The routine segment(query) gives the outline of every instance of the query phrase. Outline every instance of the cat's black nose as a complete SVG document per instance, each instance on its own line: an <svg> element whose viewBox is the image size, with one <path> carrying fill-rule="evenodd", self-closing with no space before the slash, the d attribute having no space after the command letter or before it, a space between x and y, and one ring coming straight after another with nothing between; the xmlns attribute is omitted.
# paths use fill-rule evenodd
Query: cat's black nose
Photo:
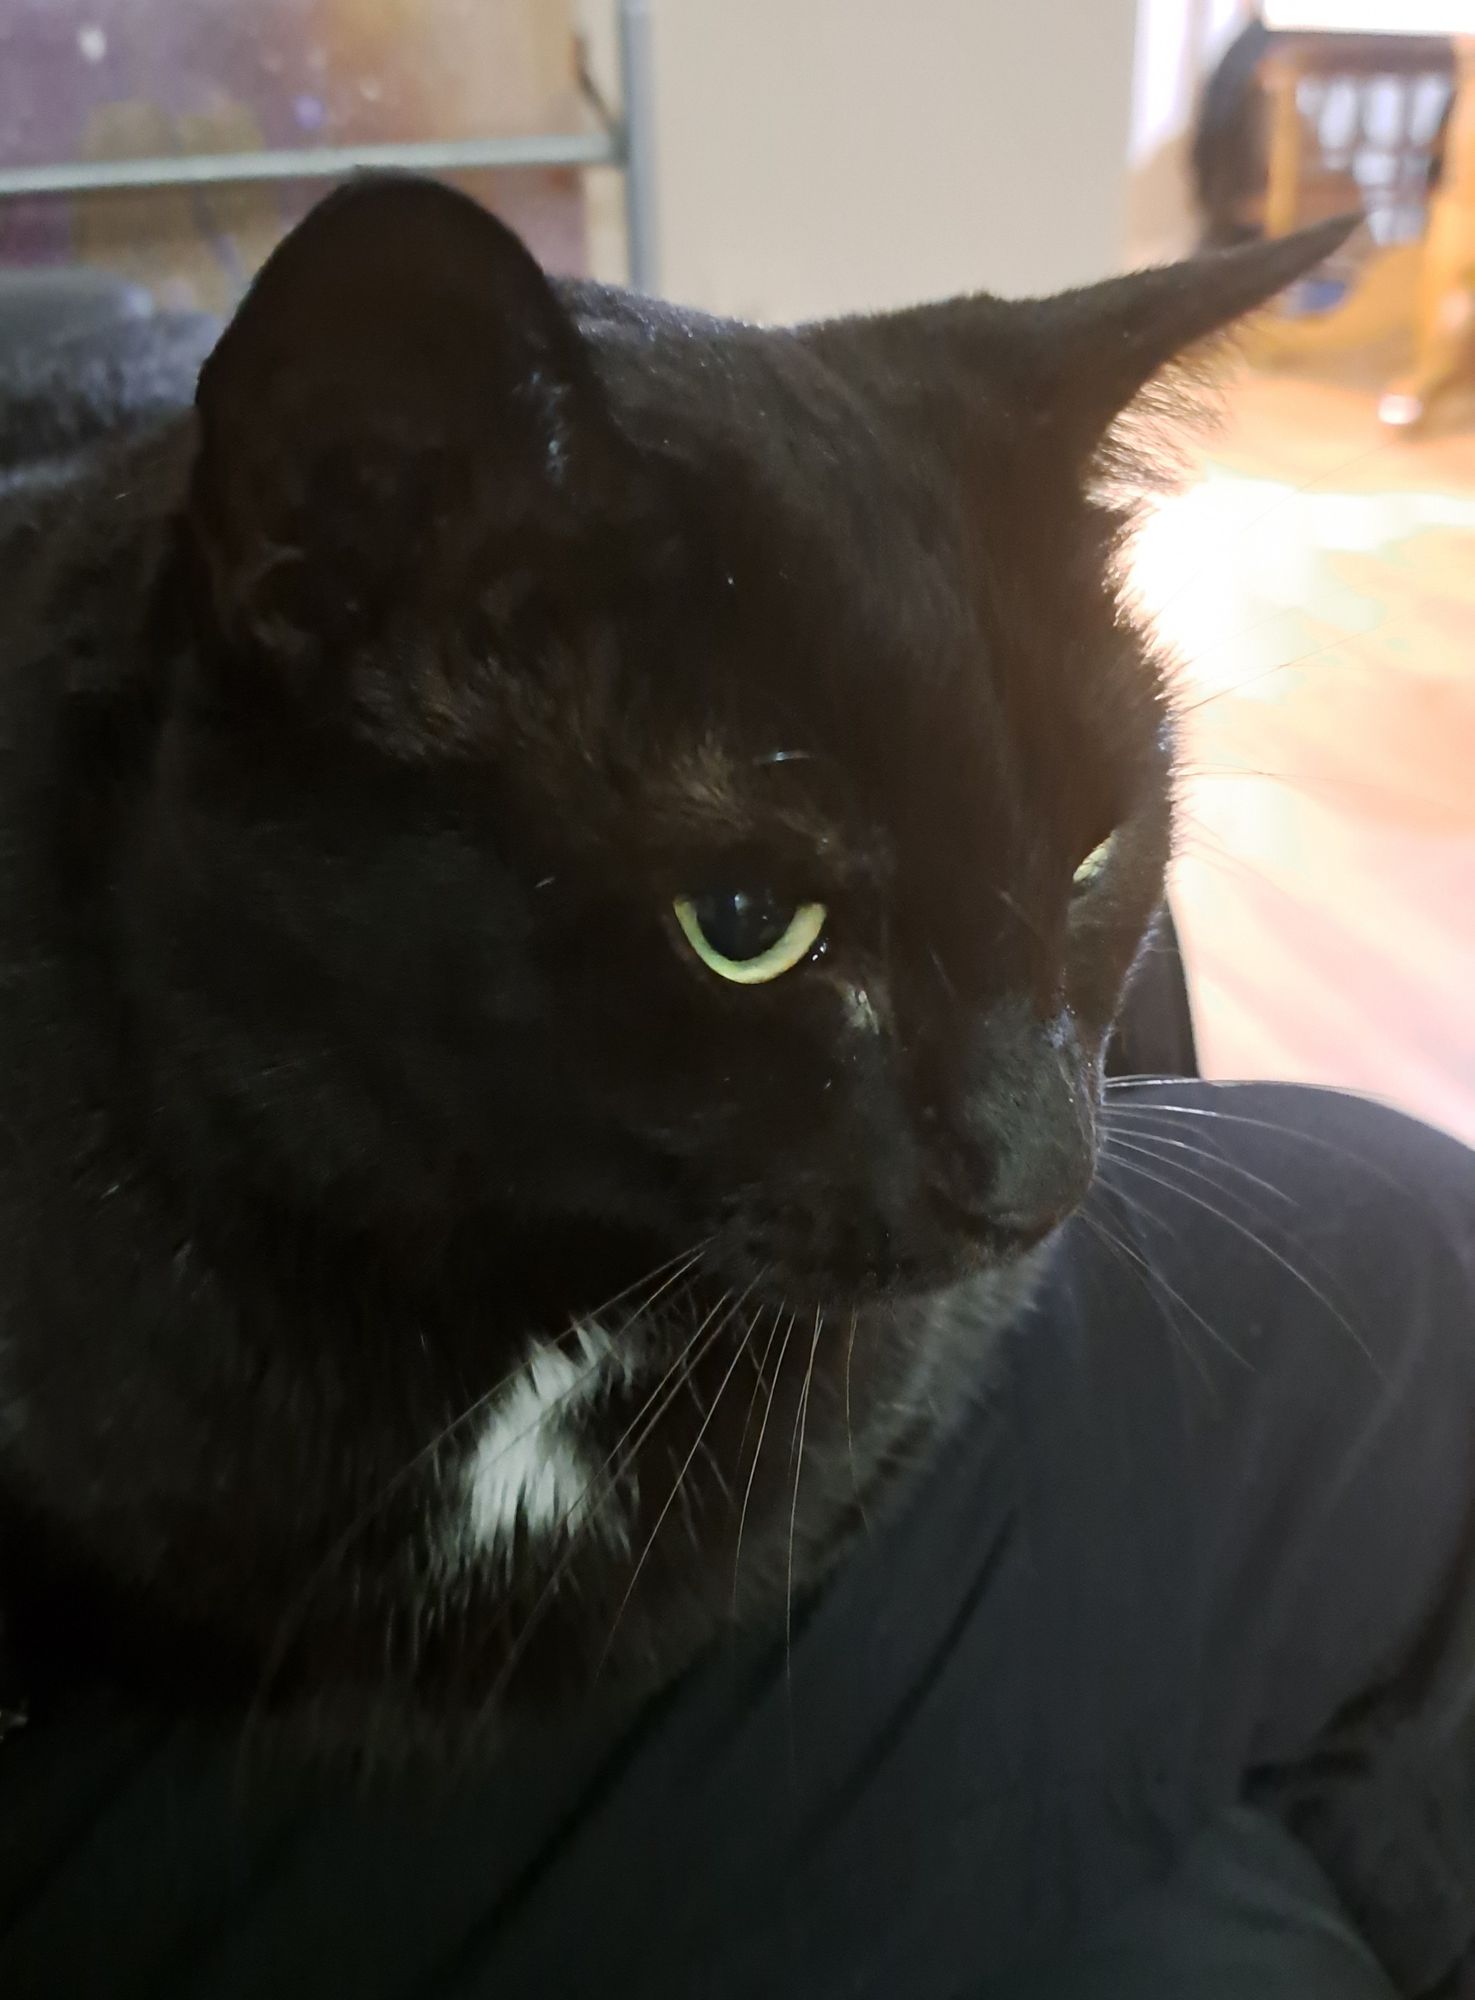
<svg viewBox="0 0 1475 2000"><path fill-rule="evenodd" d="M1079 1205L1088 1191L1094 1169L1094 1145L1089 1124L1067 1113L1018 1139L1002 1154L983 1209L990 1226L998 1233L1031 1242L1041 1239Z"/></svg>
<svg viewBox="0 0 1475 2000"><path fill-rule="evenodd" d="M1084 1199L1094 1171L1095 1121L1091 1070L1068 1017L1043 1023L1021 1009L996 1012L973 1024L972 1031L926 1074L929 1086L919 1107L919 1132L936 1211L943 1224L996 1247L1027 1247L1052 1231Z"/></svg>
<svg viewBox="0 0 1475 2000"><path fill-rule="evenodd" d="M1094 1122L1086 1095L1071 1077L1053 1064L1041 1064L1028 1092L1013 1092L1001 1103L996 1094L976 1097L950 1129L933 1130L932 1181L939 1207L949 1221L976 1236L1024 1248L1045 1236L1083 1201L1095 1168Z"/></svg>

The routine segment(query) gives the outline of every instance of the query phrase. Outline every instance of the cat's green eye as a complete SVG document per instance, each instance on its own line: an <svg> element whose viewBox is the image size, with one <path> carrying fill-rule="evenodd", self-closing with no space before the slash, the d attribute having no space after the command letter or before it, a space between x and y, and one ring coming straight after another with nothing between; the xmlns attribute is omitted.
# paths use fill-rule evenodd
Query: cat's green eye
<svg viewBox="0 0 1475 2000"><path fill-rule="evenodd" d="M826 906L817 902L796 903L765 890L719 890L676 898L673 907L681 932L700 961L720 977L737 984L754 985L772 981L800 964L819 943L826 921Z"/></svg>
<svg viewBox="0 0 1475 2000"><path fill-rule="evenodd" d="M1074 893L1081 894L1093 888L1109 863L1117 837L1114 831L1100 842L1088 853L1075 870L1072 880Z"/></svg>

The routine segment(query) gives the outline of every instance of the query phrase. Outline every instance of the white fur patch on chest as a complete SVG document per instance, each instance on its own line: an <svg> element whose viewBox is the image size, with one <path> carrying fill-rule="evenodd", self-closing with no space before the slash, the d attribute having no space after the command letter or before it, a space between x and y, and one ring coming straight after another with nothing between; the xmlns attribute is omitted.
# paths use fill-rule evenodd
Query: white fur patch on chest
<svg viewBox="0 0 1475 2000"><path fill-rule="evenodd" d="M617 1530L601 1456L583 1435L581 1419L613 1378L625 1373L626 1364L608 1333L595 1323L579 1326L566 1343L538 1345L495 1401L466 1466L464 1487L469 1529L474 1545L483 1551L510 1550L517 1532L539 1540L559 1539L596 1525Z"/></svg>

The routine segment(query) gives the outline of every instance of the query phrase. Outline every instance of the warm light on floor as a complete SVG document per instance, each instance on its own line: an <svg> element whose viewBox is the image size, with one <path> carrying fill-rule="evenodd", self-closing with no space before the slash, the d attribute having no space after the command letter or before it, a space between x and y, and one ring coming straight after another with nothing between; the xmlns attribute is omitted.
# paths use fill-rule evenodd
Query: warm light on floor
<svg viewBox="0 0 1475 2000"><path fill-rule="evenodd" d="M1188 490L1155 506L1134 547L1132 583L1175 657L1184 742L1182 839L1173 892L1186 944L1206 1068L1214 1075L1274 1075L1355 1086L1393 1099L1475 1140L1475 437L1414 445L1378 432L1370 397L1309 383L1248 380L1233 400L1231 421Z"/></svg>

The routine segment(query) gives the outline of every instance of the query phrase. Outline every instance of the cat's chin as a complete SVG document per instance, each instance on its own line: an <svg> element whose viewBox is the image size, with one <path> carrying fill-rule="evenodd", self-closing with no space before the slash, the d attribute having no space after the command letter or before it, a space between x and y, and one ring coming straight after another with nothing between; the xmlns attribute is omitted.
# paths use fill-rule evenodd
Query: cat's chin
<svg viewBox="0 0 1475 2000"><path fill-rule="evenodd" d="M1055 1228L1025 1232L987 1230L852 1262L840 1259L821 1268L788 1264L775 1260L763 1267L761 1293L796 1309L846 1310L922 1301L993 1276L1004 1276L1027 1263Z"/></svg>

